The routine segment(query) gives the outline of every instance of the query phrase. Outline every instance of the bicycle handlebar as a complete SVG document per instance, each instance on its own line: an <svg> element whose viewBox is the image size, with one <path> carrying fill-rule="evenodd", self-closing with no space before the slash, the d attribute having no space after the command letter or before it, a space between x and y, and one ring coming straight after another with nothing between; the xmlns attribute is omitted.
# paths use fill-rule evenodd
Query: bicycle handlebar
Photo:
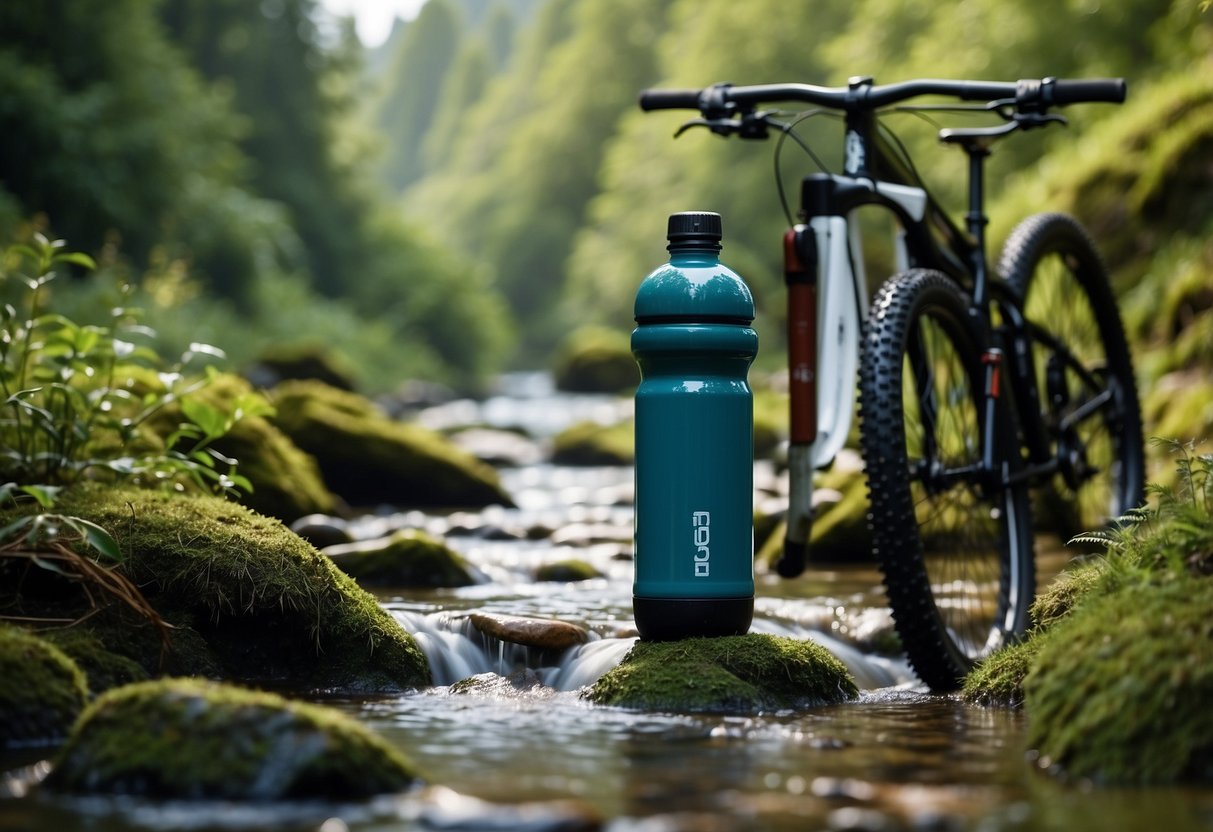
<svg viewBox="0 0 1213 832"><path fill-rule="evenodd" d="M796 101L843 110L872 110L923 95L949 96L968 101L1013 99L1019 109L1039 111L1050 107L1085 102L1124 102L1127 86L1122 78L1060 80L1051 78L1013 82L994 82L921 79L883 85L873 85L869 78L857 78L846 87L826 87L804 84L781 84L746 86L719 84L703 89L650 89L640 92L639 103L641 109L648 111L668 109L698 109L705 113L780 101Z"/></svg>

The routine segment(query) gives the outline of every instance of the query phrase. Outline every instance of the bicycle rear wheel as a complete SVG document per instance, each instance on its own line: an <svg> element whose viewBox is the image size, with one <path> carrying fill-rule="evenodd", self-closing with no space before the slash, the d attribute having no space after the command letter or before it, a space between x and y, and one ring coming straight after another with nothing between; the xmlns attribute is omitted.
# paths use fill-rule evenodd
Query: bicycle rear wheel
<svg viewBox="0 0 1213 832"><path fill-rule="evenodd" d="M1026 630L1029 606L1034 597L1034 565L1026 486L1009 484L1020 463L1009 408L995 398L999 472L983 471L983 440L986 418L984 347L967 314L967 301L956 284L941 273L916 269L890 278L878 293L869 314L860 373L860 435L870 492L872 538L898 634L917 675L934 690L954 690L974 663Z"/></svg>
<svg viewBox="0 0 1213 832"><path fill-rule="evenodd" d="M1144 463L1140 409L1129 351L1121 322L1102 261L1085 231L1075 219L1061 213L1037 214L1020 223L1007 240L997 268L1023 300L1041 408L1051 448L1061 474L1049 483L1041 503L1049 507L1047 524L1065 540L1083 532L1098 529L1143 501Z"/></svg>

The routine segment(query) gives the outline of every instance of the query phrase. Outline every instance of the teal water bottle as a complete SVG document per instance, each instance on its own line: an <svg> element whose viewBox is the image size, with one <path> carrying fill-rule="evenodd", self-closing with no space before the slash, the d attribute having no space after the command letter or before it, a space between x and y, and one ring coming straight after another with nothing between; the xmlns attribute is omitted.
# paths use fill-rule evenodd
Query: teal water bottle
<svg viewBox="0 0 1213 832"><path fill-rule="evenodd" d="M720 262L722 227L718 213L689 212L671 215L668 226L670 261L647 276L638 289L631 346L643 377L635 396L635 571L633 602L637 628L642 639L659 640L747 633L753 616L753 399L746 377L758 347L752 295L741 277Z"/></svg>

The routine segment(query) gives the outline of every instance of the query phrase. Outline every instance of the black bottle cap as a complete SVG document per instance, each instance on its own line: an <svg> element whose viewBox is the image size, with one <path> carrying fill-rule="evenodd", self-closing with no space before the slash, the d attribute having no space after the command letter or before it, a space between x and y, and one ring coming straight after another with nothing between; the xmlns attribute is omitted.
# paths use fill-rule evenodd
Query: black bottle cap
<svg viewBox="0 0 1213 832"><path fill-rule="evenodd" d="M720 214L710 212L683 212L669 215L667 237L670 249L708 248L716 251L721 251L722 223Z"/></svg>

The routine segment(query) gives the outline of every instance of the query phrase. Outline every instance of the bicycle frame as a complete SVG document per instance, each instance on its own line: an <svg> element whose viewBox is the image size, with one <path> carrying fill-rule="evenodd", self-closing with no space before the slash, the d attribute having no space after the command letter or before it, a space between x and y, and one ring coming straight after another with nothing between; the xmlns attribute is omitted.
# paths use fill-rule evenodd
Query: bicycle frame
<svg viewBox="0 0 1213 832"><path fill-rule="evenodd" d="M989 296L996 295L1005 325L989 344L1011 344L1014 360L1031 370L1025 322L1017 301L999 277L989 275L984 238L983 162L989 143L966 142L970 163L969 231L961 231L913 175L877 129L874 115L848 113L843 174L813 174L803 181L801 200L804 223L785 232L785 280L789 294L787 315L790 413L788 542L795 545L807 544L812 524L813 471L829 466L845 443L852 424L862 321L867 318L868 300L861 229L854 216L861 207L878 206L894 214L899 227L895 249L897 271L923 267L935 269L953 278L969 293L976 318L991 337ZM1031 406L1017 410L1032 460L1050 458L1032 371L1012 374L1011 396ZM982 477L999 470L992 403L988 401ZM990 350L986 397L999 395L1001 349Z"/></svg>

